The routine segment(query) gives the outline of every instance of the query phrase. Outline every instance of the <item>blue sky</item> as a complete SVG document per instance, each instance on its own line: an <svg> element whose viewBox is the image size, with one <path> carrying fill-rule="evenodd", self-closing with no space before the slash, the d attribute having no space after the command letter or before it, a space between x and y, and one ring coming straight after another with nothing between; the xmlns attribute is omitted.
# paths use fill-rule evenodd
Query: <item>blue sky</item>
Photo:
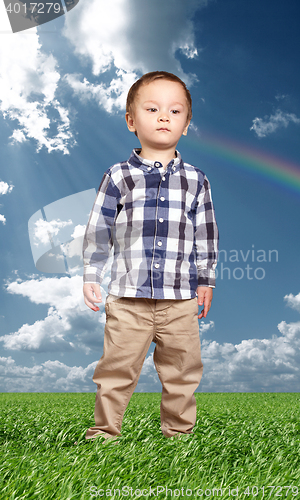
<svg viewBox="0 0 300 500"><path fill-rule="evenodd" d="M159 69L174 72L186 81L193 97L193 118L188 137L181 139L178 147L184 159L202 169L210 179L219 228L221 253L212 308L205 321L199 321L204 369L199 391L298 391L300 379L300 323L299 254L300 190L275 181L272 172L264 177L255 158L260 154L279 164L284 177L288 164L295 165L295 179L300 178L299 21L300 7L298 1L184 0L115 0L112 5L100 0L80 0L79 4L65 16L28 31L12 34L4 8L0 3L0 220L1 245L0 332L0 391L95 391L92 377L95 365L102 353L105 318L103 306L97 315L83 305L80 253L82 235L95 194L105 170L114 163L128 158L132 148L139 146L136 137L128 132L124 118L125 97L129 86L145 72ZM147 356L137 391L161 391L152 360L153 344ZM237 151L239 147L249 151L233 162L225 153ZM53 248L61 268L53 267ZM103 296L107 291L109 271L103 284ZM252 167L245 169L247 160Z"/></svg>

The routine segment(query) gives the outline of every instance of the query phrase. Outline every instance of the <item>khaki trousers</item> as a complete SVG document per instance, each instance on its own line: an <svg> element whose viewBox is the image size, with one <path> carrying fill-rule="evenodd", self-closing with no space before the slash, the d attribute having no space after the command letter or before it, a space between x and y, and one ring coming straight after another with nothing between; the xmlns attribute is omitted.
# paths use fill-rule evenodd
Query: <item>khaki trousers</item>
<svg viewBox="0 0 300 500"><path fill-rule="evenodd" d="M119 435L125 410L137 384L147 352L152 341L156 343L154 354L154 361L159 378L162 384L161 413L161 430L167 438L179 433L191 433L196 421L196 403L194 393L200 382L203 370L201 354L198 319L198 305L197 298L182 300L136 298L123 297L105 304L106 319L103 354L95 369L93 380L97 385L95 409L95 427L91 427L86 434L86 439L93 438L99 434L109 437Z"/></svg>

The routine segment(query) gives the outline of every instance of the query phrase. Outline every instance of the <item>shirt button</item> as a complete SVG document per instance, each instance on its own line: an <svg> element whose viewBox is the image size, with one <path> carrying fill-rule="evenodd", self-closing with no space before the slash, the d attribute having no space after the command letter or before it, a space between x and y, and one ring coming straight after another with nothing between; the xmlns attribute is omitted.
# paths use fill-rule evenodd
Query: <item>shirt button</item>
<svg viewBox="0 0 300 500"><path fill-rule="evenodd" d="M149 172L151 170L151 166L148 166L147 169Z"/></svg>
<svg viewBox="0 0 300 500"><path fill-rule="evenodd" d="M165 197L162 196L160 199L161 201L165 201Z"/></svg>
<svg viewBox="0 0 300 500"><path fill-rule="evenodd" d="M162 178L162 181L166 181L164 180L166 179L164 175Z"/></svg>
<svg viewBox="0 0 300 500"><path fill-rule="evenodd" d="M157 262L154 266L155 268L159 268L160 266Z"/></svg>
<svg viewBox="0 0 300 500"><path fill-rule="evenodd" d="M157 245L158 243L158 246L162 246L162 241L158 241Z"/></svg>
<svg viewBox="0 0 300 500"><path fill-rule="evenodd" d="M163 223L162 222L165 220L163 218L159 218L159 222Z"/></svg>
<svg viewBox="0 0 300 500"><path fill-rule="evenodd" d="M173 171L176 170L176 166L174 166L172 167Z"/></svg>
<svg viewBox="0 0 300 500"><path fill-rule="evenodd" d="M154 163L155 167L159 168L161 166L159 162L156 162Z"/></svg>

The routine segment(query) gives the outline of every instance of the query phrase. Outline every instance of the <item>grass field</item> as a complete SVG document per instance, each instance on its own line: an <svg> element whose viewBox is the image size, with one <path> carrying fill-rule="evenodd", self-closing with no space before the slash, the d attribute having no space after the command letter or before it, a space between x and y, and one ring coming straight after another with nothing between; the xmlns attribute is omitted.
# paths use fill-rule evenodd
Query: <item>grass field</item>
<svg viewBox="0 0 300 500"><path fill-rule="evenodd" d="M263 498L300 499L300 393L197 393L198 420L192 436L186 436L181 440L164 438L161 433L159 412L160 394L134 394L126 412L119 444L98 441L86 443L84 437L86 429L94 424L93 415L95 394L73 394L2 393L0 397L1 418L0 429L1 456L0 461L0 498L5 500L34 499L45 500L54 499L127 498L240 498L244 499Z"/></svg>

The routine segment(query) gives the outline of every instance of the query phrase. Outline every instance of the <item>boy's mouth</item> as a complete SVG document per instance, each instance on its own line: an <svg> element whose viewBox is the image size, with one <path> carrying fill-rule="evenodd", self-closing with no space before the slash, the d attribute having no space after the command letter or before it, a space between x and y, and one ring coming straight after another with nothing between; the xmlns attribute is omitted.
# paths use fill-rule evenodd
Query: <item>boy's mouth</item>
<svg viewBox="0 0 300 500"><path fill-rule="evenodd" d="M169 133L170 129L162 127L156 130L161 131L168 131Z"/></svg>

